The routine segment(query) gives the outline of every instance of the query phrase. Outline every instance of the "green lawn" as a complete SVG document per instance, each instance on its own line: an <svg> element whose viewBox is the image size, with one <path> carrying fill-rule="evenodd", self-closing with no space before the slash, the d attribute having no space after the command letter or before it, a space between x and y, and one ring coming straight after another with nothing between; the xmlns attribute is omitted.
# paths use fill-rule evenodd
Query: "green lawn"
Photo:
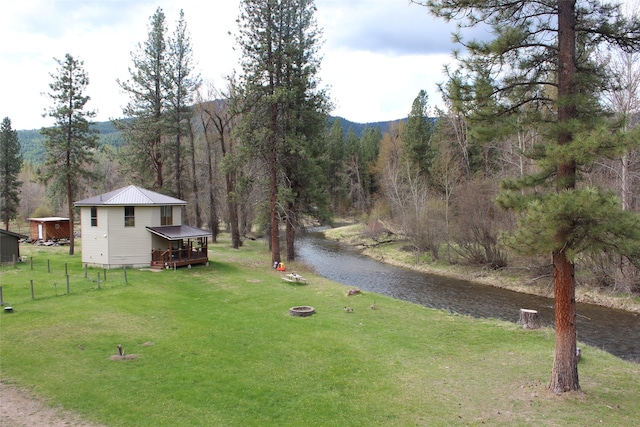
<svg viewBox="0 0 640 427"><path fill-rule="evenodd" d="M268 426L272 425L347 426L470 425L637 425L640 418L640 366L585 346L579 368L583 392L557 397L546 391L552 364L554 339L552 330L526 331L508 322L472 319L368 293L348 297L343 286L313 275L298 264L289 266L308 278L307 286L282 282L281 275L270 268L270 256L262 243L247 241L241 250L231 250L227 241L210 246L210 266L157 272L127 269L127 284L122 270L109 270L98 286L98 269L88 269L86 278L78 255L65 255L66 248L23 247L23 255L32 255L34 262L3 268L0 278L5 300L14 307L14 313L0 313L1 379L28 389L87 418L111 426ZM289 317L288 308L299 305L313 305L317 313L309 317ZM131 360L112 360L120 343ZM66 290L65 262L70 278L70 294ZM355 309L351 314L342 310L347 304ZM30 298L33 279L35 299ZM368 308L375 299L377 310Z"/></svg>

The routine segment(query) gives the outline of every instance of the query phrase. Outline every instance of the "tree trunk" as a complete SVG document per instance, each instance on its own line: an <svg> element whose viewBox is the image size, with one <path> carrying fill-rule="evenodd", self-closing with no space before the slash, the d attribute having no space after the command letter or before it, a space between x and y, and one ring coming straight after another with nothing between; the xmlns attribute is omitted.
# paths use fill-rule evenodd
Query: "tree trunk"
<svg viewBox="0 0 640 427"><path fill-rule="evenodd" d="M272 148L273 154L271 161L275 163L269 166L270 170L270 235L272 258L272 263L281 261L280 254L279 225L277 207L277 186L276 182L277 176L274 156L275 158L275 148Z"/></svg>
<svg viewBox="0 0 640 427"><path fill-rule="evenodd" d="M191 154L192 183L192 190L194 195L195 203L195 225L200 228L201 220L201 214L200 203L199 190L197 182L196 163L195 157L196 157L195 151L194 130L191 124L191 120L189 120L189 135Z"/></svg>
<svg viewBox="0 0 640 427"><path fill-rule="evenodd" d="M616 270L615 283L615 290L620 292L631 293L633 289L633 272L635 268L626 256L620 256ZM628 152L622 156L621 163L621 208L626 211L630 209L630 201L631 189L629 176L630 172L630 165Z"/></svg>
<svg viewBox="0 0 640 427"><path fill-rule="evenodd" d="M555 326L555 352L550 389L553 393L559 394L569 391L575 391L580 390L576 354L576 323L574 264L568 260L564 251L555 251L553 255L554 272Z"/></svg>
<svg viewBox="0 0 640 427"><path fill-rule="evenodd" d="M69 248L69 255L74 255L74 216L73 199L71 179L69 175L67 175L67 179L66 188L69 217L70 228L69 235L69 239L70 243Z"/></svg>
<svg viewBox="0 0 640 427"><path fill-rule="evenodd" d="M295 246L294 248L295 240L295 212L293 203L288 203L287 209L286 224L286 231L287 261L290 262L295 260Z"/></svg>
<svg viewBox="0 0 640 427"><path fill-rule="evenodd" d="M278 129L277 116L277 105L273 102L270 107L271 112L271 125L269 165L270 187L270 228L271 240L272 264L281 261L280 253L279 226L277 206L277 197L278 193L277 182L277 133Z"/></svg>
<svg viewBox="0 0 640 427"><path fill-rule="evenodd" d="M154 168L156 173L155 184L155 189L159 190L163 188L164 183L163 178L163 164L161 158L161 154L156 150L158 149L154 149L153 156L153 160Z"/></svg>
<svg viewBox="0 0 640 427"><path fill-rule="evenodd" d="M213 176L209 177L210 184L208 193L209 197L209 215L210 213L209 225L212 236L212 242L217 242L217 237L219 233L218 223L219 221L217 214L217 211L215 199L215 188ZM213 173L210 169L211 176Z"/></svg>
<svg viewBox="0 0 640 427"><path fill-rule="evenodd" d="M233 169L227 170L225 174L226 194L227 205L229 213L229 221L231 236L232 248L237 249L241 246L238 215L238 205L236 197L237 166L233 166ZM233 139L229 139L228 150L225 135L225 124L221 116L217 116L214 122L218 130L221 150L224 160L228 156L235 157L233 143Z"/></svg>
<svg viewBox="0 0 640 427"><path fill-rule="evenodd" d="M561 228L556 231L555 239L559 249L553 251L555 314L555 332L556 336L554 360L550 390L556 394L580 390L576 358L575 287L574 266L563 249L568 238L570 230ZM574 79L577 71L576 63L575 16L575 0L558 2L558 119L560 130L558 137L558 146L572 142L573 136L568 123L577 116ZM568 160L557 167L556 192L575 189L576 175L576 161Z"/></svg>
<svg viewBox="0 0 640 427"><path fill-rule="evenodd" d="M182 164L181 159L181 146L180 139L181 137L179 129L175 139L175 151L176 149L175 158L175 166L174 164L175 169L174 174L175 172L175 186L174 193L179 200L183 198L182 192L181 177Z"/></svg>
<svg viewBox="0 0 640 427"><path fill-rule="evenodd" d="M230 171L226 173L227 202L229 214L229 220L231 235L232 248L239 249L241 244L240 240L240 236L238 214L238 207L234 197L235 185L235 171Z"/></svg>

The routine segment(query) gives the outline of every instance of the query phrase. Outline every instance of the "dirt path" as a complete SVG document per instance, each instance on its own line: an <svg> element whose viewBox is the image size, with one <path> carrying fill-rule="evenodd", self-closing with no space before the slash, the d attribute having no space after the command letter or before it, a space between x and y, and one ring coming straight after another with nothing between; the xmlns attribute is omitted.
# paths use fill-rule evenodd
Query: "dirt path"
<svg viewBox="0 0 640 427"><path fill-rule="evenodd" d="M57 408L47 406L45 402L29 393L4 382L0 381L0 427L104 427L97 424L84 421L77 414Z"/></svg>

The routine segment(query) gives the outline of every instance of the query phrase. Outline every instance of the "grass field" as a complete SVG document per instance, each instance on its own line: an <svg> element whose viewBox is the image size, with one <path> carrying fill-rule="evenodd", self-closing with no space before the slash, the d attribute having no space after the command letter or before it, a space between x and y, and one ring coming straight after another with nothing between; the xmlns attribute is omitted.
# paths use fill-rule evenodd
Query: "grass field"
<svg viewBox="0 0 640 427"><path fill-rule="evenodd" d="M546 391L552 364L554 339L552 330L525 331L513 323L464 317L368 293L346 297L347 288L316 276L299 265L287 266L308 278L307 285L288 284L270 266L270 256L262 243L247 241L241 250L231 250L225 241L210 246L210 266L161 271L127 270L127 283L122 270L108 270L106 281L102 269L83 269L79 255L68 256L65 248L23 247L23 254L33 258L33 270L29 262L3 268L0 277L4 300L13 305L14 313L0 313L0 378L44 397L91 420L111 426L263 426L298 425L321 426L495 425L620 426L640 425L640 366L585 346L579 368L583 392L556 396ZM289 317L288 308L299 305L313 305L317 313L309 317ZM117 344L123 345L126 358L115 358ZM347 304L355 309L351 314L343 310ZM69 294L66 286L65 263L69 279Z"/></svg>

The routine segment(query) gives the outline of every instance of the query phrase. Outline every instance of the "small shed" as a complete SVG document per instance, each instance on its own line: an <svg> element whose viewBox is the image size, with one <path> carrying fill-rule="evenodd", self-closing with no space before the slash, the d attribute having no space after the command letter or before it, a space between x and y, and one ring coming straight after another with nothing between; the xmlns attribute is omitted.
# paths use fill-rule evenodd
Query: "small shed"
<svg viewBox="0 0 640 427"><path fill-rule="evenodd" d="M28 218L30 225L30 237L32 241L41 240L47 241L51 240L66 239L70 238L70 221L68 218L56 217L44 217L42 218Z"/></svg>
<svg viewBox="0 0 640 427"><path fill-rule="evenodd" d="M5 230L0 229L0 263L4 264L16 262L20 258L19 245L19 239L27 239L27 236Z"/></svg>

